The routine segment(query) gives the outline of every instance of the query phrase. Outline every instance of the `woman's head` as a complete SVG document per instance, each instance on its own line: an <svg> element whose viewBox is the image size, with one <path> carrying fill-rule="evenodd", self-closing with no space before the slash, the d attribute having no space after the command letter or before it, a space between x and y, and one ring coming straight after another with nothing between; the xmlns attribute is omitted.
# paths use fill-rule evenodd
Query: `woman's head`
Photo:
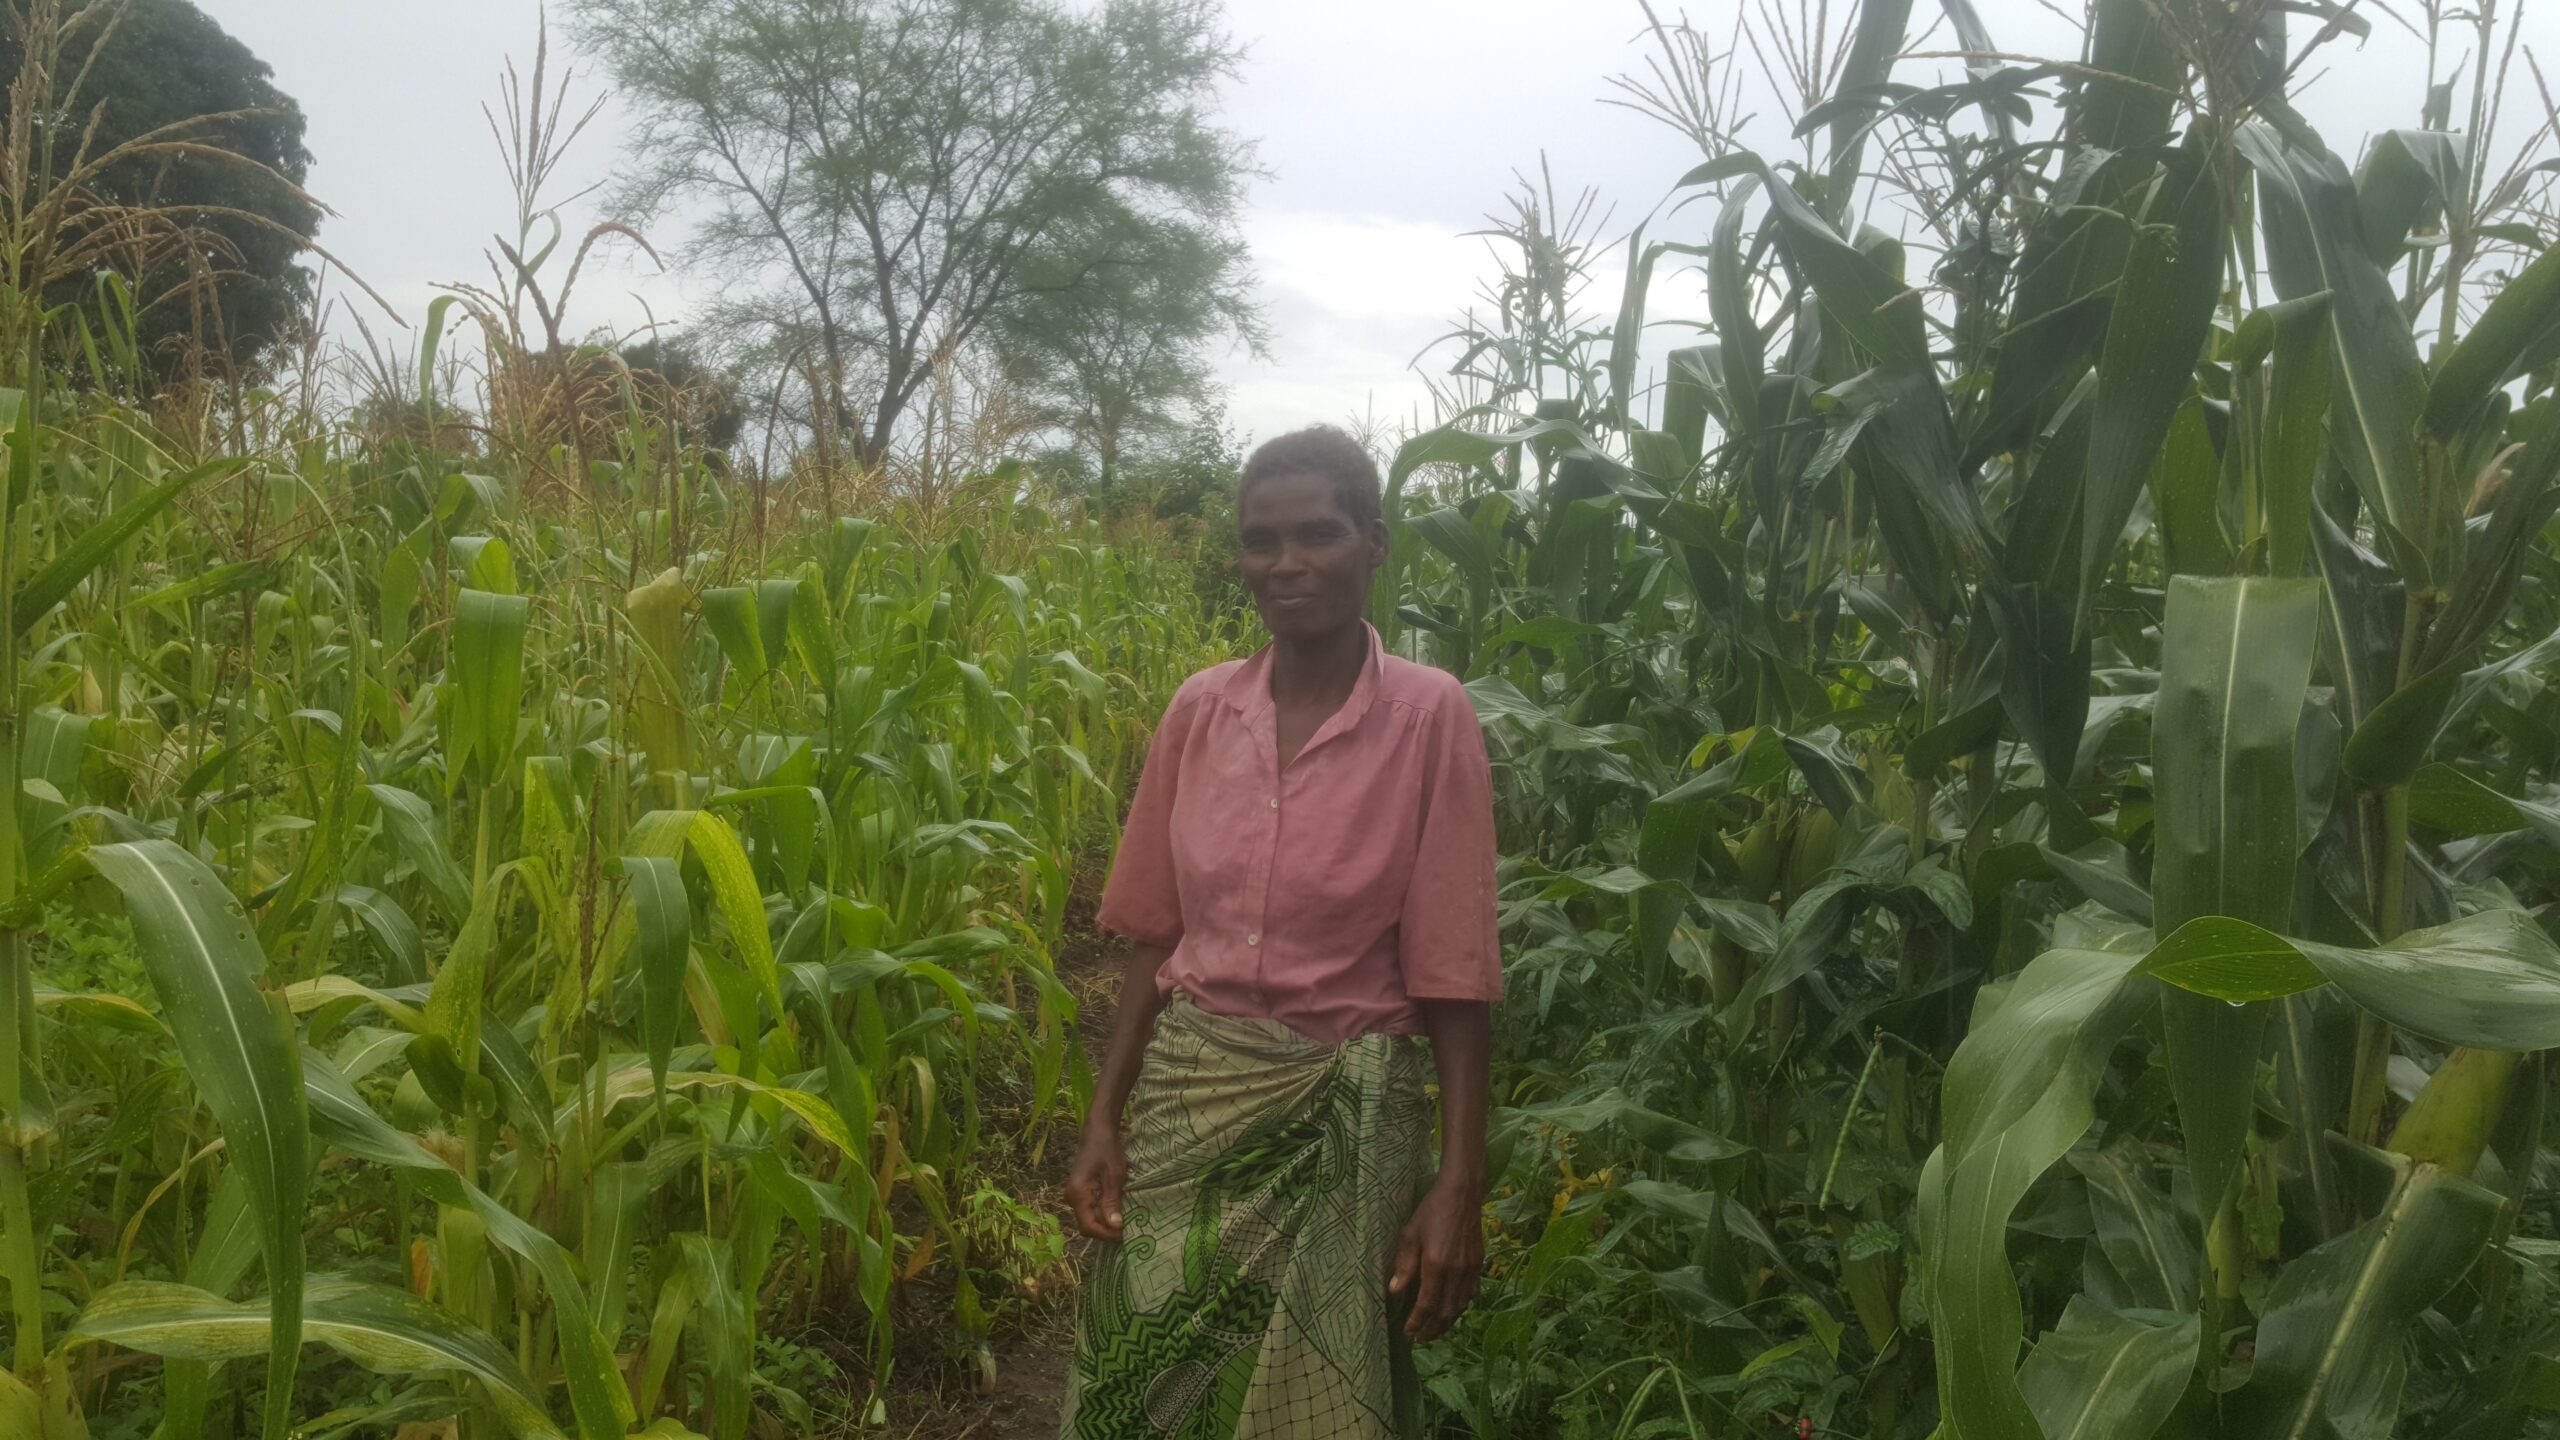
<svg viewBox="0 0 2560 1440"><path fill-rule="evenodd" d="M1279 639L1309 639L1358 623L1365 611L1371 579L1387 556L1388 535L1381 517L1381 484L1377 468L1363 448L1340 429L1313 425L1266 441L1250 455L1239 477L1237 502L1241 574L1267 627Z"/></svg>

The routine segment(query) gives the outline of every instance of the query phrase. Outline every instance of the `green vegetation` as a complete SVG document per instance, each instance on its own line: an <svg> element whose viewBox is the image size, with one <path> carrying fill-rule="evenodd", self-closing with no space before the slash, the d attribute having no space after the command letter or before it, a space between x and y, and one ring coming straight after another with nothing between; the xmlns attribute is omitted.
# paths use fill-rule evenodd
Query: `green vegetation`
<svg viewBox="0 0 2560 1440"><path fill-rule="evenodd" d="M1966 7L1949 5L1972 68L1927 89L1890 80L1912 7L1870 0L1845 33L1791 36L1817 62L1795 164L1742 150L1728 123L1730 57L1686 26L1657 30L1665 63L1624 94L1705 152L1626 250L1629 278L1613 324L1574 311L1595 255L1575 209L1524 198L1492 326L1461 335L1448 393L1476 407L1403 445L1392 472L1396 580L1374 617L1400 644L1467 674L1502 768L1510 958L1496 1276L1463 1345L1432 1358L1432 1390L1474 1433L1934 1436L1980 1439L2551 1434L2555 1267L2546 1104L2560 1015L2553 881L2555 480L2560 478L2560 245L2524 200L2551 134L2512 154L2480 132L2487 61L2434 96L2430 128L2384 134L2354 174L2283 101L2294 53L2275 7L2098 0L2084 67L2012 65ZM1702 271L1711 343L1676 350L1650 407L1633 389L1657 275ZM2443 45L2512 45L2493 12ZM1908 243L1860 222L1911 217Z"/></svg>
<svg viewBox="0 0 2560 1440"><path fill-rule="evenodd" d="M1665 24L1651 75L1620 93L1698 147L1598 319L1577 298L1602 262L1588 208L1526 191L1495 235L1512 259L1441 385L1454 413L1394 453L1381 631L1469 680L1499 768L1507 955L1487 1291L1456 1337L1420 1357L1443 1434L1985 1440L2509 1437L2560 1433L2560 1257L2549 1099L2560 1042L2560 534L2560 231L2547 211L2552 136L2489 132L2512 17L2424 15L2436 51L2480 56L2352 167L2284 102L2301 54L2364 20L2220 0L2099 0L2079 63L2012 62L1967 5L1946 7L1970 64L1946 85L1896 81L1910 0L1875 0L1787 40L1807 79L1791 161L1741 148L1725 41ZM0 1286L8 1300L0 1436L766 1436L904 1433L894 1373L984 1373L1012 1328L1067 1288L1058 1225L1023 1186L1086 1090L1062 951L1072 893L1100 870L1150 721L1181 677L1251 638L1217 562L1234 438L1213 420L1175 427L1206 336L1250 332L1218 203L1143 234L1094 211L1053 232L1189 258L987 311L1077 453L895 488L877 468L902 375L888 350L798 377L809 413L781 421L679 342L583 345L562 329L577 258L541 191L575 115L538 66L505 106L521 212L492 284L438 303L420 353L377 363L356 424L287 388L163 389L127 285L92 280L103 214L180 248L195 222L65 177L36 143L73 16L37 3L9 116L0 296L0 775ZM1704 332L1646 379L1676 276L1703 278ZM438 358L451 329L479 341L483 411L459 417ZM994 6L1006 45L1064 20L1046 8ZM731 457L796 424L806 454L770 467ZM1225 63L1205 40L1174 91Z"/></svg>

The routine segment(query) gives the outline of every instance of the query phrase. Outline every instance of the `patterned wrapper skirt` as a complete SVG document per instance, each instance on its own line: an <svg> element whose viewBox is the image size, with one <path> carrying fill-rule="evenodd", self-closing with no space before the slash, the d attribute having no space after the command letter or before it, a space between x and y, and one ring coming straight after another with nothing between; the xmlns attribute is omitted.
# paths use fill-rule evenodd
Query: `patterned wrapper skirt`
<svg viewBox="0 0 2560 1440"><path fill-rule="evenodd" d="M1429 1143L1422 1049L1409 1037L1370 1034L1328 1047L1273 1021L1208 1014L1176 991L1160 1016L1130 1103L1123 1242L1104 1248L1088 1282L1062 1433L1070 1440L1278 1440L1282 1437L1393 1437L1412 1434L1418 1399L1401 1332L1402 1304L1391 1312L1386 1286L1399 1234L1419 1195Z"/></svg>

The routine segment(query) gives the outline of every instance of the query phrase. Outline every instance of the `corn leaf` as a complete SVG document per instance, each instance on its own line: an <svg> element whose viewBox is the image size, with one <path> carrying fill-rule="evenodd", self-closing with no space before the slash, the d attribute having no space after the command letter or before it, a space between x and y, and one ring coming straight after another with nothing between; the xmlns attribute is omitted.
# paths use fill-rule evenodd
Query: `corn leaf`
<svg viewBox="0 0 2560 1440"><path fill-rule="evenodd" d="M566 1440L513 1359L485 1332L405 1292L336 1275L311 1277L300 1332L380 1374L454 1373L475 1379L512 1435L528 1440ZM266 1302L231 1302L193 1285L127 1280L100 1291L74 1324L73 1333L84 1339L178 1359L210 1362L250 1356L269 1347L271 1319Z"/></svg>
<svg viewBox="0 0 2560 1440"><path fill-rule="evenodd" d="M230 1162L244 1174L260 1222L261 1244L274 1321L272 1337L262 1333L268 1353L264 1434L280 1440L291 1418L303 1299L304 1239L310 1166L308 1122L294 1039L282 1005L259 988L267 963L250 930L248 916L210 868L171 842L154 839L92 848L87 854L96 871L121 893L132 916L141 955L196 1091L221 1128Z"/></svg>
<svg viewBox="0 0 2560 1440"><path fill-rule="evenodd" d="M241 470L248 462L244 459L224 457L198 464L143 492L81 532L52 561L22 582L11 599L15 636L22 637L118 549L179 498L204 481Z"/></svg>

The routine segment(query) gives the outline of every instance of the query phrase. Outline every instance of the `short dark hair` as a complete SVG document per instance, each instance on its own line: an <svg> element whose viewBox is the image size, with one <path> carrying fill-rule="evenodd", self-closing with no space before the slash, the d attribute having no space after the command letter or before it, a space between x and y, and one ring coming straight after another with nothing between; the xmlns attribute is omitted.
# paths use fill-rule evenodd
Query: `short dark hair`
<svg viewBox="0 0 2560 1440"><path fill-rule="evenodd" d="M1323 479L1332 486L1337 504L1360 530L1382 518L1382 479L1374 460L1356 440L1339 428L1319 423L1277 436L1259 445L1247 459L1240 474L1236 491L1239 510L1249 490L1259 482L1284 476L1305 475Z"/></svg>

